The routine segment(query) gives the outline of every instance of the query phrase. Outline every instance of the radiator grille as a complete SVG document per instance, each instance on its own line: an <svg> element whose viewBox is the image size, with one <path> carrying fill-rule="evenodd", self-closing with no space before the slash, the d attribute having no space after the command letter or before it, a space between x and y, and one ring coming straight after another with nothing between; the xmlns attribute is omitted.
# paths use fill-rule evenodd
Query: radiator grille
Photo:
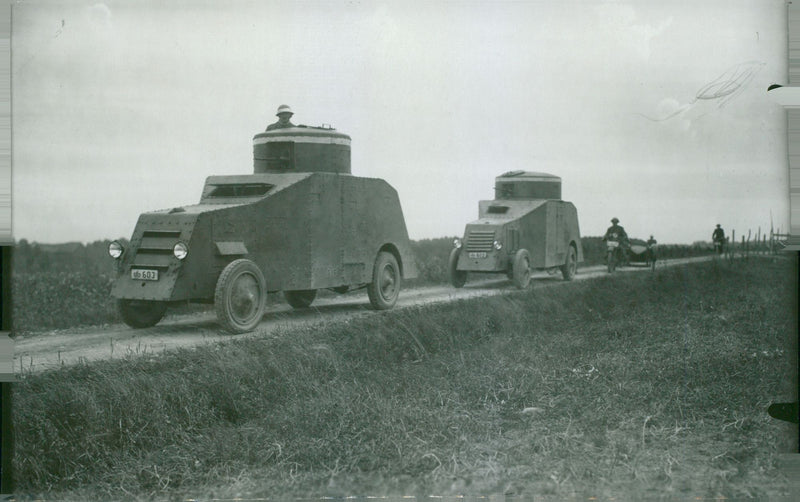
<svg viewBox="0 0 800 502"><path fill-rule="evenodd" d="M132 264L134 268L153 268L166 269L173 259L173 247L180 237L180 231L145 231L143 235Z"/></svg>
<svg viewBox="0 0 800 502"><path fill-rule="evenodd" d="M487 252L492 250L492 245L495 239L495 234L494 230L485 231L483 230L474 230L469 232L467 237L466 248L467 252Z"/></svg>

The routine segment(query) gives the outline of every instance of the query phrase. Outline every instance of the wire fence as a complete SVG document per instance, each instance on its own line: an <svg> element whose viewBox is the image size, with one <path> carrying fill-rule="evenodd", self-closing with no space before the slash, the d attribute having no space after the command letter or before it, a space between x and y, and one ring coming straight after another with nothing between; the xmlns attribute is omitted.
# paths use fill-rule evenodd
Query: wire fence
<svg viewBox="0 0 800 502"><path fill-rule="evenodd" d="M748 228L746 235L742 233L737 241L735 229L731 231L730 237L726 237L725 241L721 249L714 250L728 259L741 258L746 258L752 255L769 255L781 253L786 249L787 243L790 236L786 233L776 232L771 229L768 234L761 231L760 227L754 232Z"/></svg>

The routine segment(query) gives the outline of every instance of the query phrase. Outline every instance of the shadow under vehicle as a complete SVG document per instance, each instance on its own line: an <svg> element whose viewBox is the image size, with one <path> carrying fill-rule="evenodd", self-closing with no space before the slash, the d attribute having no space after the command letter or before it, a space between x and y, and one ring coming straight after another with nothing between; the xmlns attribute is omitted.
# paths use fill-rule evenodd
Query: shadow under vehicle
<svg viewBox="0 0 800 502"><path fill-rule="evenodd" d="M416 277L416 269L397 192L384 180L352 176L350 166L350 137L331 128L299 126L256 134L253 139L254 174L207 177L199 204L141 213L127 249L115 240L108 251L117 261L118 276L111 291L125 324L138 329L156 325L171 304L190 302L214 304L218 320L226 330L237 333L253 330L264 315L266 293L282 291L291 307L302 308L310 306L320 288L342 293L366 287L372 308L389 309L395 305L403 279Z"/></svg>
<svg viewBox="0 0 800 502"><path fill-rule="evenodd" d="M479 219L466 224L463 239L456 239L449 258L449 272L451 284L458 289L466 283L468 272L491 273L504 273L521 289L528 287L533 269L547 270L555 273L561 270L564 280L571 280L577 272L577 264L583 261L583 256L576 208L572 203L561 200L561 178L550 174L520 171L512 171L495 178L495 200L479 201Z"/></svg>

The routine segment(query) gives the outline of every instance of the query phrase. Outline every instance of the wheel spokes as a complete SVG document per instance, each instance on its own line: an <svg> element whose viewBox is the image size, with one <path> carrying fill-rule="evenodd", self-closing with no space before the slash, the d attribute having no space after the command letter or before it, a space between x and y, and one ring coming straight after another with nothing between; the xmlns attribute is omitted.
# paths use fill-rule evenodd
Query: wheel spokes
<svg viewBox="0 0 800 502"><path fill-rule="evenodd" d="M395 271L392 267L387 265L383 270L381 276L380 285L380 289L381 293L384 298L390 298L393 296L396 284L396 278Z"/></svg>
<svg viewBox="0 0 800 502"><path fill-rule="evenodd" d="M238 321L248 321L258 310L261 294L258 282L256 278L250 274L243 274L235 280L231 290L230 301L230 311Z"/></svg>

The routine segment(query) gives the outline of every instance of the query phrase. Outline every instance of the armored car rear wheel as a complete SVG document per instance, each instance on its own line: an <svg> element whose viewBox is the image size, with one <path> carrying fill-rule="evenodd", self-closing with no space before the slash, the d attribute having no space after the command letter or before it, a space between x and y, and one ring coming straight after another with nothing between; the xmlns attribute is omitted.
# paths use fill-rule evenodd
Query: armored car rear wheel
<svg viewBox="0 0 800 502"><path fill-rule="evenodd" d="M133 328L137 329L151 327L158 323L164 316L168 305L164 302L155 301L133 300L119 299L117 302L117 308L124 323Z"/></svg>
<svg viewBox="0 0 800 502"><path fill-rule="evenodd" d="M467 278L467 271L459 271L457 268L459 258L461 250L455 247L451 252L449 258L449 276L451 284L456 288L461 288L465 285Z"/></svg>
<svg viewBox="0 0 800 502"><path fill-rule="evenodd" d="M521 249L516 252L513 263L513 281L515 286L520 289L525 289L529 286L531 278L530 259L528 251L524 249Z"/></svg>
<svg viewBox="0 0 800 502"><path fill-rule="evenodd" d="M311 290L304 290L284 291L285 298L288 304L297 309L308 308L312 303L316 297L317 291L313 289Z"/></svg>
<svg viewBox="0 0 800 502"><path fill-rule="evenodd" d="M565 264L561 268L563 279L566 281L571 281L574 277L577 271L577 254L576 250L574 246L570 245L567 254Z"/></svg>
<svg viewBox="0 0 800 502"><path fill-rule="evenodd" d="M238 259L227 265L220 275L215 289L215 307L218 320L226 330L236 333L241 333L253 330L260 322L263 316L265 306L266 292L265 280L261 271L255 263L247 259Z"/></svg>
<svg viewBox="0 0 800 502"><path fill-rule="evenodd" d="M391 253L385 252L380 252L376 259L373 270L373 281L367 286L368 296L372 307L377 310L382 310L391 309L397 301L401 285L401 276L399 267L396 258Z"/></svg>

